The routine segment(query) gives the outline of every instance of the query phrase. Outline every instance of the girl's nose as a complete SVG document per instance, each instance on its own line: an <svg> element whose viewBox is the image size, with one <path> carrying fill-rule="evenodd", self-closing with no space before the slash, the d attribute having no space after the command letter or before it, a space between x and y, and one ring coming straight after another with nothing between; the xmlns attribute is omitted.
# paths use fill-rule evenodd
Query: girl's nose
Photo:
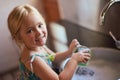
<svg viewBox="0 0 120 80"><path fill-rule="evenodd" d="M36 29L36 35L37 37L41 35L42 35L42 30L38 29L37 31Z"/></svg>

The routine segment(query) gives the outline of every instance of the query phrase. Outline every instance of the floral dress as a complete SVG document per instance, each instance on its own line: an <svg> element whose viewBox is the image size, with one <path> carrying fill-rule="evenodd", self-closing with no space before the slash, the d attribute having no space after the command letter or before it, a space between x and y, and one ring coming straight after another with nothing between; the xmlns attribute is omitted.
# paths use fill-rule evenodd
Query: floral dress
<svg viewBox="0 0 120 80"><path fill-rule="evenodd" d="M19 60L20 74L19 80L42 80L35 75L33 69L32 71L33 67L32 69L32 63L34 60L36 56L38 56L42 58L42 60L44 60L52 69L52 61L54 61L54 55L52 54L44 54L46 55L40 54L35 54L30 57L30 61L31 71L27 69L23 63Z"/></svg>

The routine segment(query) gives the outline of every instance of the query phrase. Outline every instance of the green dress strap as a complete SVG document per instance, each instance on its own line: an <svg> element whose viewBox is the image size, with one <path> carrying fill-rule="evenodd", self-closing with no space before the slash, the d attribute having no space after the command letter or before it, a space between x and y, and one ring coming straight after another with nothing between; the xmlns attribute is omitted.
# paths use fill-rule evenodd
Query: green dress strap
<svg viewBox="0 0 120 80"><path fill-rule="evenodd" d="M51 55L47 54L33 54L31 57L30 63L31 71L34 73L32 64L36 56L41 57L43 61L45 61L51 68L52 66L52 62L49 57Z"/></svg>
<svg viewBox="0 0 120 80"><path fill-rule="evenodd" d="M29 71L21 61L19 61L20 65L21 75L20 76L20 80L39 80L41 79L37 77L34 73L32 64L35 59L36 56L41 57L43 61L45 61L51 68L52 66L52 61L54 61L55 55L53 54L34 54L30 56L30 63L31 71Z"/></svg>
<svg viewBox="0 0 120 80"><path fill-rule="evenodd" d="M31 67L31 71L33 71L32 63L34 60L36 56L38 56L42 58L42 60L44 60L51 68L52 66L52 61L54 61L55 57L55 55L53 54L33 54L31 57L30 63Z"/></svg>

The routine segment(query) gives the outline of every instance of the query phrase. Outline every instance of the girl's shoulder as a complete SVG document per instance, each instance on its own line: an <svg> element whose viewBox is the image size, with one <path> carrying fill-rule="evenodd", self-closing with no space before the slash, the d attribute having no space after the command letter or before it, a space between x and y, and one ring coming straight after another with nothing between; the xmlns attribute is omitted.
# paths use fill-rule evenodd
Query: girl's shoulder
<svg viewBox="0 0 120 80"><path fill-rule="evenodd" d="M29 73L29 74L31 74L30 76L32 76L32 73L34 73L33 66L32 66L33 64L32 64L36 57L40 57L42 61L42 60L45 62L52 68L52 62L54 60L54 54L49 51L48 51L49 49L47 47L44 47L43 51L40 51L38 53L31 53L30 52L29 53L25 51L22 54L20 58L20 63L21 63L21 66L20 67L21 67L21 70L22 70L23 74L26 74L27 71L27 74ZM23 76L27 76L27 75L23 75ZM48 52L50 52L50 54ZM47 51L46 50L47 50ZM25 53L26 52L26 53ZM45 53L44 52L45 52ZM24 73L25 72L25 73Z"/></svg>

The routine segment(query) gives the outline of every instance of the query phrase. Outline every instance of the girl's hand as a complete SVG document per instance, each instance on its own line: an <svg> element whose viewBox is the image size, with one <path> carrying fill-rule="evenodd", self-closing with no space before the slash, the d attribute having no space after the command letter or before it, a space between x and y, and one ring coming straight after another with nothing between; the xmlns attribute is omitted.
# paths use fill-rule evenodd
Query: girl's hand
<svg viewBox="0 0 120 80"><path fill-rule="evenodd" d="M71 59L75 59L74 60L78 62L76 63L81 63L81 62L85 63L91 58L91 54L87 53L82 52L84 53L80 52L76 52L78 53L74 53L71 57Z"/></svg>
<svg viewBox="0 0 120 80"><path fill-rule="evenodd" d="M72 53L77 46L78 45L80 45L77 39L73 39L69 46L69 49L68 49L71 54L72 54Z"/></svg>

